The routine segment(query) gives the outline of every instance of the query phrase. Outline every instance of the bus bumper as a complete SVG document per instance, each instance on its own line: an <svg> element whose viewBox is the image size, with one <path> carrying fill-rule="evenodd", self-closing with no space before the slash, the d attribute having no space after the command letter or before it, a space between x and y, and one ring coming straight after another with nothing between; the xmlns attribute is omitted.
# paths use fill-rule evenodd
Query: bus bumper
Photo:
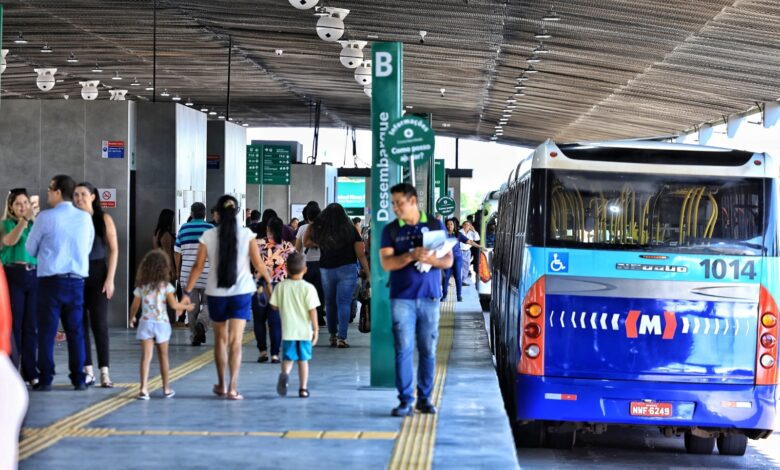
<svg viewBox="0 0 780 470"><path fill-rule="evenodd" d="M673 383L642 381L627 381L560 378L517 375L516 382L517 421L543 420L567 422L615 424L645 426L700 427L704 428L774 430L775 408L777 386L764 386L724 384ZM672 404L671 416L666 417L633 416L630 411L632 402L644 402Z"/></svg>

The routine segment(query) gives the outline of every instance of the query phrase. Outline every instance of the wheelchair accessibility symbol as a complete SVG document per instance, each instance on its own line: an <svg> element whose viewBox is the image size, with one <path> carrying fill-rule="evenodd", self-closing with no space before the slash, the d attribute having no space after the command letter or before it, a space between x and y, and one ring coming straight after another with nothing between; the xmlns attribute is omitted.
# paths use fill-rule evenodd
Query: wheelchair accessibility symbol
<svg viewBox="0 0 780 470"><path fill-rule="evenodd" d="M549 270L556 273L561 272L568 272L568 253L550 253L548 257L548 262Z"/></svg>

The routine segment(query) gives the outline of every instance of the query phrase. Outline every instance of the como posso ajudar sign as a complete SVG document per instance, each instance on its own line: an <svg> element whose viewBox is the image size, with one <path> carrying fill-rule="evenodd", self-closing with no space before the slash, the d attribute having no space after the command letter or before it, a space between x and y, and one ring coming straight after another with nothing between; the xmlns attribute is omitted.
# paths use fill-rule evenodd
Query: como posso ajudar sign
<svg viewBox="0 0 780 470"><path fill-rule="evenodd" d="M435 142L435 135L427 121L419 117L413 116L400 118L391 124L387 132L386 143L388 150L389 158L400 165L409 166L412 159L416 166L433 157Z"/></svg>

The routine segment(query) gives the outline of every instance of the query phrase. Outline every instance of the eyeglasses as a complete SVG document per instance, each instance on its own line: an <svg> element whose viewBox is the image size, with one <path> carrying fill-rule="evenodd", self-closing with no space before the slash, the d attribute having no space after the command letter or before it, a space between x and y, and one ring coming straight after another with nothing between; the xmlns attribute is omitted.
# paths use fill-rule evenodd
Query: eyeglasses
<svg viewBox="0 0 780 470"><path fill-rule="evenodd" d="M14 188L9 190L9 195L15 196L18 195L22 194L26 195L26 188Z"/></svg>

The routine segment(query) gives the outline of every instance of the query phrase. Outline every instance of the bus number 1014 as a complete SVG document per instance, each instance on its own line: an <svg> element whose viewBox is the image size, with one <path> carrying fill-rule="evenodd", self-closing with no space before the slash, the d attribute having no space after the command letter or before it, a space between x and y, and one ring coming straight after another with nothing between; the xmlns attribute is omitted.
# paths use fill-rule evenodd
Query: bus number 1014
<svg viewBox="0 0 780 470"><path fill-rule="evenodd" d="M723 259L706 259L700 262L700 266L704 267L706 279L723 279L728 276L736 280L743 278L754 279L756 275L754 261L748 260L741 262L738 260L727 261Z"/></svg>

